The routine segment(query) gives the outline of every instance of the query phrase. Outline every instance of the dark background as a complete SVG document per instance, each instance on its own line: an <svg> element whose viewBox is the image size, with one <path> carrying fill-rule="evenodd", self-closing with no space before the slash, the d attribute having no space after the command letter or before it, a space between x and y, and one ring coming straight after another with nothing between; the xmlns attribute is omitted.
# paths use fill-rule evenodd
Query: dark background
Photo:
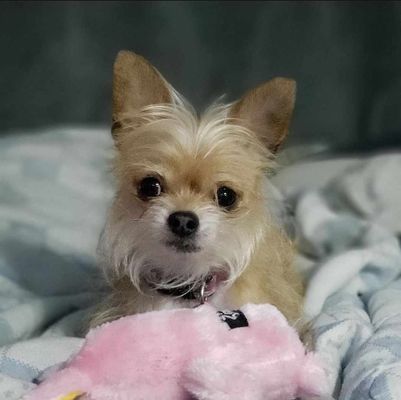
<svg viewBox="0 0 401 400"><path fill-rule="evenodd" d="M58 125L109 125L113 58L120 49L130 49L147 57L175 87L200 109L226 92L228 100L233 100L250 87L274 76L288 76L298 80L298 99L290 144L328 143L335 150L372 150L401 147L401 3L389 2L118 2L0 2L0 84L1 102L0 107L1 133Z"/></svg>

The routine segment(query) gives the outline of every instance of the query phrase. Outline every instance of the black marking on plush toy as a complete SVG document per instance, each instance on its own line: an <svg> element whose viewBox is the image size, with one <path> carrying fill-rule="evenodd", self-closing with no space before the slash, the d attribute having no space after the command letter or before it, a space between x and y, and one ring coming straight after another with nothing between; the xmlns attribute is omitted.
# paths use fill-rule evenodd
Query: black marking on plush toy
<svg viewBox="0 0 401 400"><path fill-rule="evenodd" d="M247 319L243 312L239 310L225 310L223 311L217 311L217 313L221 321L227 323L231 330L232 329L250 326Z"/></svg>

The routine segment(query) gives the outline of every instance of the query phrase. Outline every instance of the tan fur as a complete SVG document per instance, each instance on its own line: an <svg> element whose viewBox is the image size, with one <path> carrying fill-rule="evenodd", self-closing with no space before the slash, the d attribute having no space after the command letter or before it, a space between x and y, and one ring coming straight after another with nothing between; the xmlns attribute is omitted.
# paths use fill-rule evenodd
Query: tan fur
<svg viewBox="0 0 401 400"><path fill-rule="evenodd" d="M118 122L125 113L140 109L151 104L166 103L171 102L171 96L167 86L163 81L159 73L147 60L140 56L128 51L120 51L114 64L113 95L112 115L113 123L113 135L117 137L117 131L120 126Z"/></svg>
<svg viewBox="0 0 401 400"><path fill-rule="evenodd" d="M262 84L246 93L240 100L233 105L231 113L232 117L237 118L259 137L272 152L276 152L287 135L295 102L296 84L294 80L285 78L275 78Z"/></svg>
<svg viewBox="0 0 401 400"><path fill-rule="evenodd" d="M257 304L267 303L271 303L281 310L286 317L293 323L297 323L301 315L302 307L302 300L304 292L302 282L299 276L293 268L293 256L294 252L292 243L280 231L272 231L267 233L257 250L253 255L248 266L243 273L233 284L228 293L230 300L234 307L238 307L249 302Z"/></svg>
<svg viewBox="0 0 401 400"><path fill-rule="evenodd" d="M260 303L269 302L275 305L294 323L300 318L303 292L301 281L292 266L292 245L281 230L277 227L268 211L269 200L265 193L266 174L274 165L272 150L279 146L287 132L294 102L295 88L293 81L284 79L272 80L250 92L234 105L210 107L200 118L185 101L181 99L155 69L142 58L131 53L119 53L115 66L113 116L117 127L114 132L117 149L115 171L118 182L118 189L100 245L106 275L111 285L111 294L103 303L92 321L94 325L130 314L168 307L182 307L194 305L184 301L172 303L171 298L143 290L142 277L151 264L195 280L203 278L213 269L225 271L228 279L223 288L210 299L218 307L237 307L249 302ZM166 215L177 210L197 212L201 221L202 252L188 255L173 253L163 245ZM145 202L138 194L137 189L140 181L147 176L155 176L163 183L163 195ZM216 189L224 184L237 192L238 200L232 210L224 210L215 203Z"/></svg>

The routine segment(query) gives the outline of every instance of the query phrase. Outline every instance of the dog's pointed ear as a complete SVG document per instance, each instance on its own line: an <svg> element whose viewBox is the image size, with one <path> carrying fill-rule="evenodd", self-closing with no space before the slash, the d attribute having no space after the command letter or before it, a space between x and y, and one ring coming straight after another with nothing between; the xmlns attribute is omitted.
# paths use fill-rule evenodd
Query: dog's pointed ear
<svg viewBox="0 0 401 400"><path fill-rule="evenodd" d="M240 100L233 104L229 116L255 133L264 144L268 147L271 152L275 153L287 135L295 102L296 88L296 84L294 80L285 78L274 78L246 93Z"/></svg>
<svg viewBox="0 0 401 400"><path fill-rule="evenodd" d="M121 126L121 120L130 114L146 106L154 104L167 103L171 102L171 95L169 87L167 83L159 72L144 58L132 52L123 50L119 52L114 63L113 75L113 91L112 112L113 124L112 131L114 137Z"/></svg>

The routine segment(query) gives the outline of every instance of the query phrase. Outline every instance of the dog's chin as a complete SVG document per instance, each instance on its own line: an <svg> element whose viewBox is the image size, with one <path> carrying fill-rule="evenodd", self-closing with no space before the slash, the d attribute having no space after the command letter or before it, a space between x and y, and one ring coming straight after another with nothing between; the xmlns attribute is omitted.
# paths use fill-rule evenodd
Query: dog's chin
<svg viewBox="0 0 401 400"><path fill-rule="evenodd" d="M197 253L199 252L203 249L193 241L191 240L179 240L173 239L175 240L169 240L165 242L165 245L170 249L178 253Z"/></svg>

